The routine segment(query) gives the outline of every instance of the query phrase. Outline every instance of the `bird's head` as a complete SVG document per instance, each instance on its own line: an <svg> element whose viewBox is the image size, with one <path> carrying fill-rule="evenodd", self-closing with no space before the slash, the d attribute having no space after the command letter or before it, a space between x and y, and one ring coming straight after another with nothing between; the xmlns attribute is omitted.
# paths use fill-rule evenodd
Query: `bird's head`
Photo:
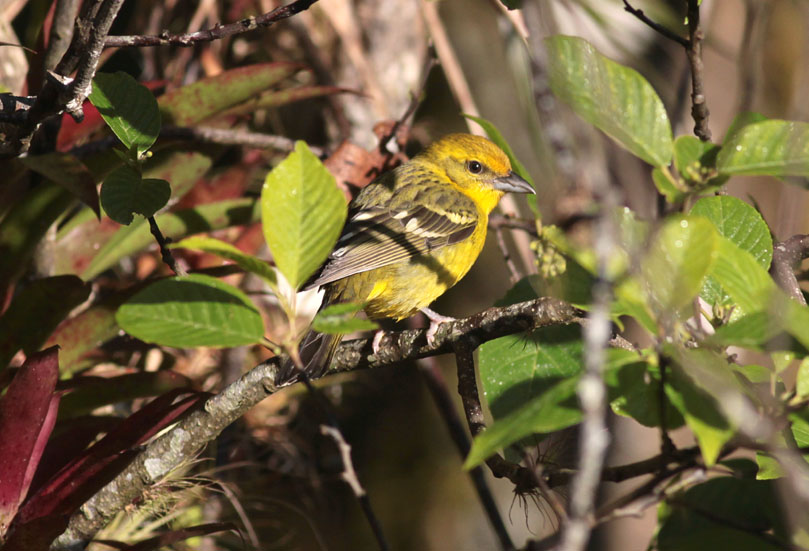
<svg viewBox="0 0 809 551"><path fill-rule="evenodd" d="M505 192L536 193L530 184L513 171L508 157L497 145L485 138L469 134L458 133L445 136L432 144L418 156L424 160L433 164L447 175L450 181L460 190L476 199L489 213Z"/></svg>

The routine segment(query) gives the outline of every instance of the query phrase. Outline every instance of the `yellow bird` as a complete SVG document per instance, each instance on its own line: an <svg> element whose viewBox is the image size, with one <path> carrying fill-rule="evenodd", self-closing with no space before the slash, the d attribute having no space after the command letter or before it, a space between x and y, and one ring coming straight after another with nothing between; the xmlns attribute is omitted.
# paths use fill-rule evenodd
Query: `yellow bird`
<svg viewBox="0 0 809 551"><path fill-rule="evenodd" d="M487 232L488 216L506 192L535 193L532 187L513 171L507 155L495 144L482 137L466 134L450 134L435 142L409 161L382 175L363 189L350 204L347 222L333 252L306 288L321 286L325 289L324 305L348 302L364 303L366 313L370 319L389 318L400 320L422 310L432 319L428 339L432 340L439 323L448 319L426 309L434 300L455 284L469 271L482 250ZM301 356L307 375L321 375L327 368L343 335L327 335L311 332L301 344ZM378 333L374 345L375 351L382 333Z"/></svg>

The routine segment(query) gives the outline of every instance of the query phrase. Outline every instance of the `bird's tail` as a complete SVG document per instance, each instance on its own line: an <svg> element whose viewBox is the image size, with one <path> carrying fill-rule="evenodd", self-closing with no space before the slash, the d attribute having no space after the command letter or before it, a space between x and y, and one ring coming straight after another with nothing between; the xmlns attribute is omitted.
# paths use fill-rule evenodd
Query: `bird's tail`
<svg viewBox="0 0 809 551"><path fill-rule="evenodd" d="M314 331L309 331L302 341L300 347L300 355L302 363L304 367L303 372L310 378L318 378L324 375L328 369L339 345L343 337L343 334L331 334L321 333Z"/></svg>

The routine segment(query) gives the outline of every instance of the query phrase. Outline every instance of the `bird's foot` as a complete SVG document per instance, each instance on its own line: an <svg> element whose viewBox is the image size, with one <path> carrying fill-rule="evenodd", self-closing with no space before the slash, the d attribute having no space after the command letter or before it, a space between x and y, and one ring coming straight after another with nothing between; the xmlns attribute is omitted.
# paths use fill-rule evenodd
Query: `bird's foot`
<svg viewBox="0 0 809 551"><path fill-rule="evenodd" d="M434 346L435 336L441 324L456 321L456 318L442 315L426 307L421 309L421 310L430 321L430 325L426 335L427 341L430 346Z"/></svg>
<svg viewBox="0 0 809 551"><path fill-rule="evenodd" d="M384 338L385 334L385 330L379 330L375 332L372 342L372 348L374 355L378 355L382 339Z"/></svg>

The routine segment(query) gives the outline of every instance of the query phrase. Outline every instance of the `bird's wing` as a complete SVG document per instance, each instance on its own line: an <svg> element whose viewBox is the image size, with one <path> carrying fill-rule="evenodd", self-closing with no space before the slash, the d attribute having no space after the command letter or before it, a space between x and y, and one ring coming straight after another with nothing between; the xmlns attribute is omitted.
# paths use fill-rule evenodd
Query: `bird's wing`
<svg viewBox="0 0 809 551"><path fill-rule="evenodd" d="M461 241L471 236L477 226L478 214L474 202L464 194L446 185L407 185L396 191L384 206L367 206L355 212L348 221L336 246L320 273L306 288L310 288L328 283L359 273L368 271L412 258Z"/></svg>

